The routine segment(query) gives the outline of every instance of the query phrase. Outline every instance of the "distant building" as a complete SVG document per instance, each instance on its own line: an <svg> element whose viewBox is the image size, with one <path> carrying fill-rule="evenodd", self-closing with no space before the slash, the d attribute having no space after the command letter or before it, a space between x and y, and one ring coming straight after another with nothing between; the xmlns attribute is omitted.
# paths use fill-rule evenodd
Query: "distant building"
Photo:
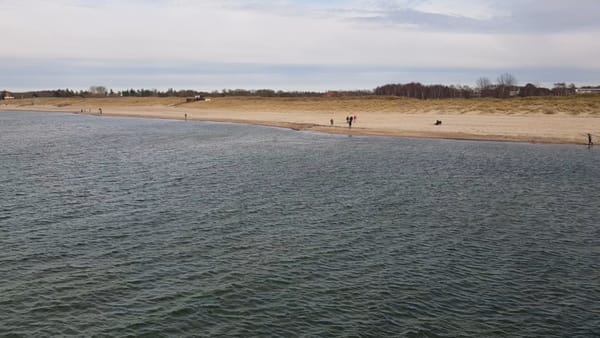
<svg viewBox="0 0 600 338"><path fill-rule="evenodd" d="M0 99L5 100L15 99L15 97L11 95L8 91L3 91L1 95L0 94Z"/></svg>
<svg viewBox="0 0 600 338"><path fill-rule="evenodd" d="M577 94L600 94L600 86L598 87L585 87L577 88L576 91Z"/></svg>
<svg viewBox="0 0 600 338"><path fill-rule="evenodd" d="M209 98L205 98L204 96L197 95L192 98L191 97L187 98L186 97L186 102L204 101L210 101L210 99Z"/></svg>

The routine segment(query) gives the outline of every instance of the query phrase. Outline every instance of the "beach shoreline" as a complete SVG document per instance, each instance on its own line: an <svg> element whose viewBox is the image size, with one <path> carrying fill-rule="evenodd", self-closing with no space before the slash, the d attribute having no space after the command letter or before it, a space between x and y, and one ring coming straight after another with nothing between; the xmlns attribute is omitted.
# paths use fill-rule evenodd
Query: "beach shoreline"
<svg viewBox="0 0 600 338"><path fill-rule="evenodd" d="M590 114L538 114L515 111L493 114L476 111L461 114L448 108L448 112L427 110L406 112L399 109L394 112L382 108L369 111L358 104L355 108L328 106L294 107L293 105L288 109L280 104L268 106L269 99L259 100L260 105L249 102L242 104L223 104L213 105L209 102L190 104L179 104L173 100L155 100L140 98L136 101L91 99L81 99L59 104L51 100L35 102L30 100L0 101L0 112L12 111L53 112L121 117L150 118L196 121L235 123L285 128L300 131L307 131L334 134L464 140L518 142L560 144L587 144L587 132L600 138L600 115ZM344 119L348 116L356 116L356 120L350 128ZM442 125L434 125L437 120L441 121Z"/></svg>

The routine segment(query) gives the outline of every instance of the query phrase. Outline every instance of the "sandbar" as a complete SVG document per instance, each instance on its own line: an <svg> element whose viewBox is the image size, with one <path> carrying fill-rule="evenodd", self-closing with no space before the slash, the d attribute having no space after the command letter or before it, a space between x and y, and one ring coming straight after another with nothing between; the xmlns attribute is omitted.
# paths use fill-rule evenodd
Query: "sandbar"
<svg viewBox="0 0 600 338"><path fill-rule="evenodd" d="M188 103L180 98L158 99L146 98L86 99L55 100L39 98L4 101L0 101L0 111L32 111L59 112L94 115L99 117L112 116L238 123L287 128L300 131L310 131L337 134L424 138L523 142L565 144L587 144L587 134L591 133L596 138L600 139L600 114L593 112L582 113L560 112L550 114L513 110L492 113L474 109L467 111L450 106L445 110L443 104L436 105L435 109L427 108L416 108L406 109L401 103L391 107L385 106L385 102L378 106L372 101L368 107L356 99L336 105L328 101L311 100L311 104L298 104L303 100L290 101L271 99L243 100L213 99L209 101ZM355 121L350 128L346 121L346 116L357 116ZM437 120L443 121L441 125L434 125Z"/></svg>

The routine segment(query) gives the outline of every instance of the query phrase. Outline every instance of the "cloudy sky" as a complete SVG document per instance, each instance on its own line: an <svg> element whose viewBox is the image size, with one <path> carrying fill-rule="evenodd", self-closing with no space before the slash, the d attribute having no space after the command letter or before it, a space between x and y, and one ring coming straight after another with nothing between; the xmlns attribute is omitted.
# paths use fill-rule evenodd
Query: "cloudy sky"
<svg viewBox="0 0 600 338"><path fill-rule="evenodd" d="M226 88L302 90L371 89L381 84L412 82L473 85L478 77L485 76L493 80L501 73L513 73L520 84L531 83L551 86L555 81L579 84L600 84L600 0L590 0L260 0L0 0L0 89L21 90L59 88L85 89L92 85L104 85L113 89L136 88L220 90Z"/></svg>

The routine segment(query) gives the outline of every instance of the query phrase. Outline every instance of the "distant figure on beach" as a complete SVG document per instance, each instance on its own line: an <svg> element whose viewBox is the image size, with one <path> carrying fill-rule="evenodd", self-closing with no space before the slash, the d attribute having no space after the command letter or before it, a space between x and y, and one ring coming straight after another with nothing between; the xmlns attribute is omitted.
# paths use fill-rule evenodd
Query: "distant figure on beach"
<svg viewBox="0 0 600 338"><path fill-rule="evenodd" d="M355 114L353 117L353 120L356 124L357 117Z"/></svg>
<svg viewBox="0 0 600 338"><path fill-rule="evenodd" d="M330 126L333 126L334 124L334 120L332 119L330 119Z"/></svg>
<svg viewBox="0 0 600 338"><path fill-rule="evenodd" d="M184 116L184 120L187 121L187 113L185 113Z"/></svg>
<svg viewBox="0 0 600 338"><path fill-rule="evenodd" d="M441 125L442 123L442 121L440 120L436 120L437 121L433 124L437 126L437 125Z"/></svg>
<svg viewBox="0 0 600 338"><path fill-rule="evenodd" d="M351 128L353 120L353 117L351 116L348 117L348 122L349 128Z"/></svg>
<svg viewBox="0 0 600 338"><path fill-rule="evenodd" d="M591 132L590 134L589 132L587 135L588 139L588 146L589 146L593 145L592 138Z"/></svg>
<svg viewBox="0 0 600 338"><path fill-rule="evenodd" d="M102 115L102 108L97 109L99 110L99 115Z"/></svg>

